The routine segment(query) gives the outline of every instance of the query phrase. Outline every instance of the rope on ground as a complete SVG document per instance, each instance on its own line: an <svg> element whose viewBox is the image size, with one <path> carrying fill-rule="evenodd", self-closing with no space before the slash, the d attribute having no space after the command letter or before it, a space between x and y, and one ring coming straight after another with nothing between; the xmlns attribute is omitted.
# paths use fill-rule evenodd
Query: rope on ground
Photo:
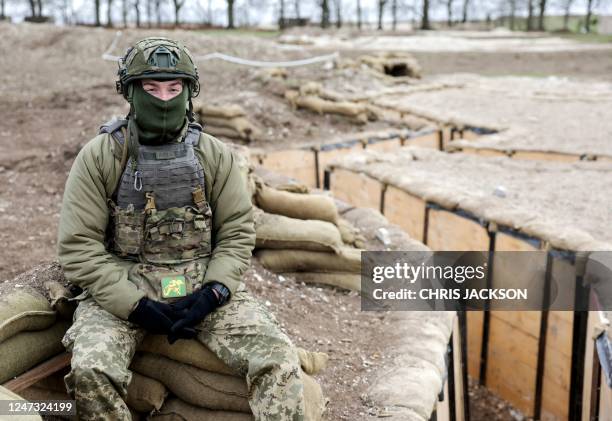
<svg viewBox="0 0 612 421"><path fill-rule="evenodd" d="M117 31L113 40L109 46L106 50L102 55L102 59L110 61L118 61L122 57L112 55L110 54L116 47L118 42L122 35L122 31Z"/></svg>
<svg viewBox="0 0 612 421"><path fill-rule="evenodd" d="M201 56L194 57L195 60L202 60L219 59L234 63L256 67L293 67L307 65L315 63L329 61L339 57L339 53L337 52L331 54L313 57L306 59L287 61L279 61L275 62L271 61L260 61L250 60L232 56L217 52L215 52Z"/></svg>
<svg viewBox="0 0 612 421"><path fill-rule="evenodd" d="M339 53L335 52L331 54L323 55L300 60L282 61L258 61L245 59L217 52L213 52L202 56L195 56L193 60L202 61L215 59L219 59L233 63L255 67L291 67L302 66L322 62L330 61L339 57ZM119 61L121 57L110 54L116 47L118 42L122 35L122 31L117 31L113 40L109 46L102 55L101 58L108 61Z"/></svg>

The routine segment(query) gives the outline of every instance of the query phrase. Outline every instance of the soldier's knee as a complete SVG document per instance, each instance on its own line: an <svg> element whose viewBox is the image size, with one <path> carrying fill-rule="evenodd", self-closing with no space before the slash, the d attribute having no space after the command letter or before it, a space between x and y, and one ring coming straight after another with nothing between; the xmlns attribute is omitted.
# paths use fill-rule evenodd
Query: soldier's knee
<svg viewBox="0 0 612 421"><path fill-rule="evenodd" d="M279 373L294 374L298 372L299 366L299 361L296 350L291 344L284 344L282 345L273 347L268 353L249 360L249 375L254 378L270 373L278 374Z"/></svg>

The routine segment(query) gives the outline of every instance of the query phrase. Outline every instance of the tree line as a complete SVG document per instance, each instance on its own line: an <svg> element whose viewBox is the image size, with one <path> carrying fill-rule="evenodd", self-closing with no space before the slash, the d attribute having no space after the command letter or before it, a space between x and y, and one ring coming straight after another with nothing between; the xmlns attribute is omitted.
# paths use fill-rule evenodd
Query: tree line
<svg viewBox="0 0 612 421"><path fill-rule="evenodd" d="M556 9L564 12L563 21L564 29L568 30L571 10L578 2L582 2L585 10L585 30L590 31L593 18L593 10L601 4L612 0L416 0L369 0L375 3L377 28L383 30L386 22L390 22L391 30L396 30L399 21L407 21L410 16L420 29L432 29L431 11L434 7L446 13L446 26L469 22L471 12L486 9L487 21L493 13L507 19L510 29L516 29L519 17L526 20L526 30L545 30L545 17L551 5ZM164 8L168 4L173 11L172 19L174 27L182 26L181 12L187 0L86 0L92 2L94 26L126 26L133 22L137 27L146 26L160 26L169 20ZM246 7L260 9L272 3L276 8L280 30L295 24L303 24L308 21L302 14L302 6L307 2L317 13L317 23L323 28L342 27L345 22L343 18L348 7L354 13L351 22L361 29L364 24L364 0L246 0ZM27 0L31 17L27 20L43 20L43 1L45 1L48 8L58 8L63 16L67 16L72 0ZM225 0L225 8L227 28L231 29L236 27L235 16L236 0ZM188 0L197 2L200 8L207 7L207 23L212 24L212 0ZM5 2L10 0L0 0L0 18L5 18ZM119 13L122 19L118 22L112 19ZM106 16L101 15L103 3L106 7ZM201 1L207 3L203 7Z"/></svg>

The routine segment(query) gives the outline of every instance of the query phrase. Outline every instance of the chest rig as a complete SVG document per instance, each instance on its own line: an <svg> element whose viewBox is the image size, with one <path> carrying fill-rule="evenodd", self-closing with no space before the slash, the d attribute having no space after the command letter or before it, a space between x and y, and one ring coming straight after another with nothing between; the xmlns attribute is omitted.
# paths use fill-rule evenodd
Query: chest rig
<svg viewBox="0 0 612 421"><path fill-rule="evenodd" d="M212 212L205 198L205 187L204 172L194 150L200 139L201 126L190 123L184 141L152 146L139 145L136 163L131 157L127 162L111 202L111 218L107 238L107 248L119 257L149 265L171 267L211 256L211 236ZM122 128L127 125L127 120L118 120L102 126L100 133L108 133L126 149Z"/></svg>

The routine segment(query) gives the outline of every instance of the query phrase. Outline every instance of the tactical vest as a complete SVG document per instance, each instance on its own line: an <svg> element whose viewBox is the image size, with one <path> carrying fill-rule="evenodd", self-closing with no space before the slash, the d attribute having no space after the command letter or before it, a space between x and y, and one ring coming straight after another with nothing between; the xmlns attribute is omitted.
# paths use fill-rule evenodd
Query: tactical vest
<svg viewBox="0 0 612 421"><path fill-rule="evenodd" d="M212 215L211 208L205 198L205 188L204 171L195 153L200 138L201 126L190 123L184 141L152 146L139 145L136 165L130 157L124 168L117 187L109 203L111 219L107 236L107 248L114 254L124 259L140 262L136 269L138 273L130 274L130 279L146 290L151 298L159 299L182 296L191 293L203 276L202 265L196 261L210 257L211 251L211 237ZM122 130L127 124L127 120L118 120L101 126L100 133L108 133L125 148L125 140ZM187 288L176 295L167 295L163 290L165 281L175 287L177 276L183 280L182 285Z"/></svg>

